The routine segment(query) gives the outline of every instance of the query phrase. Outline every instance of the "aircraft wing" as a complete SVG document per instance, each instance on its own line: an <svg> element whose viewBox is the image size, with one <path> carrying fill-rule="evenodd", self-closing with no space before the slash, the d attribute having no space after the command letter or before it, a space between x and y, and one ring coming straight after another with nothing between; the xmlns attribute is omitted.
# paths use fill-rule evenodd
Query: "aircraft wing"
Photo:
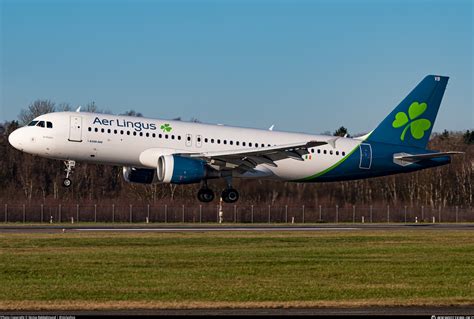
<svg viewBox="0 0 474 319"><path fill-rule="evenodd" d="M215 151L199 153L183 154L183 156L187 156L193 158L198 158L207 161L208 164L220 170L228 170L237 169L243 172L251 170L260 164L265 164L273 167L277 167L277 161L289 158L302 161L302 156L309 153L308 149L314 147L326 144L328 142L320 141L310 141L308 142L296 143L249 149L243 149L223 151Z"/></svg>
<svg viewBox="0 0 474 319"><path fill-rule="evenodd" d="M413 155L404 153L400 154L395 154L394 157L395 160L400 160L410 162L416 162L421 160L435 158L454 155L459 154L463 154L463 152L450 151L448 152L429 153L423 154L419 154Z"/></svg>

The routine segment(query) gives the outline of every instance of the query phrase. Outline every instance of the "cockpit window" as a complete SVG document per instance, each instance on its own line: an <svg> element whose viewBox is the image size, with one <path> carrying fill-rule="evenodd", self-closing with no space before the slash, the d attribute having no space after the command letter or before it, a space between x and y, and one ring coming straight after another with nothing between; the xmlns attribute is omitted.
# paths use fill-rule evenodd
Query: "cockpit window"
<svg viewBox="0 0 474 319"><path fill-rule="evenodd" d="M34 126L39 122L37 121L33 121L29 123L28 126Z"/></svg>
<svg viewBox="0 0 474 319"><path fill-rule="evenodd" d="M46 122L47 126L47 128L53 128L53 126L52 122L48 122L50 121Z"/></svg>
<svg viewBox="0 0 474 319"><path fill-rule="evenodd" d="M45 122L43 121L39 121L37 125L37 126L41 127L45 127Z"/></svg>

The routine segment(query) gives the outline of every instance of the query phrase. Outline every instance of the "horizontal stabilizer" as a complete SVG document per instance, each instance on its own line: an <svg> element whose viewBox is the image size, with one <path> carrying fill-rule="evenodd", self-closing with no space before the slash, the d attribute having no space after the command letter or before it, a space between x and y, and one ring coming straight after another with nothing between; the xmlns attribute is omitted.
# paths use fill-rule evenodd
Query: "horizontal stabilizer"
<svg viewBox="0 0 474 319"><path fill-rule="evenodd" d="M463 154L463 152L451 151L447 152L429 153L423 154L419 154L413 155L404 153L394 154L394 160L399 160L403 161L414 162L422 160L436 158L454 155L461 154Z"/></svg>

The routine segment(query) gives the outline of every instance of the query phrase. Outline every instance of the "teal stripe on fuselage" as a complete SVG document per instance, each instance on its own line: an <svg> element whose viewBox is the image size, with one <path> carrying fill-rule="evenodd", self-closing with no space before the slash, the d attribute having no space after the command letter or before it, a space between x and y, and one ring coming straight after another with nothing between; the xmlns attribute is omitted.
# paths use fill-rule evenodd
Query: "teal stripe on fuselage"
<svg viewBox="0 0 474 319"><path fill-rule="evenodd" d="M364 142L360 143L371 145L372 155L371 165L369 169L360 168L361 156L360 145L354 148L351 152L338 162L322 172L318 173L303 179L298 180L295 182L322 182L350 180L389 175L400 173L410 172L427 168L449 164L451 160L449 156L421 161L404 166L394 163L393 158L393 154L400 153L418 154L435 153L435 151L397 145L374 142L370 143Z"/></svg>

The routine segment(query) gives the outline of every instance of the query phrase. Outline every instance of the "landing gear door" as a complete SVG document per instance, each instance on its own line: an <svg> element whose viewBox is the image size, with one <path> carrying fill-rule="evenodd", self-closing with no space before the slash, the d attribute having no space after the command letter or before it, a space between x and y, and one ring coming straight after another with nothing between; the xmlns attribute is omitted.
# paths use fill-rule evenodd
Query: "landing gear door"
<svg viewBox="0 0 474 319"><path fill-rule="evenodd" d="M364 143L360 144L360 166L358 166L362 169L370 169L372 160L372 152L371 145L369 144Z"/></svg>
<svg viewBox="0 0 474 319"><path fill-rule="evenodd" d="M82 142L82 117L80 116L70 116L69 138L68 140L72 142Z"/></svg>

